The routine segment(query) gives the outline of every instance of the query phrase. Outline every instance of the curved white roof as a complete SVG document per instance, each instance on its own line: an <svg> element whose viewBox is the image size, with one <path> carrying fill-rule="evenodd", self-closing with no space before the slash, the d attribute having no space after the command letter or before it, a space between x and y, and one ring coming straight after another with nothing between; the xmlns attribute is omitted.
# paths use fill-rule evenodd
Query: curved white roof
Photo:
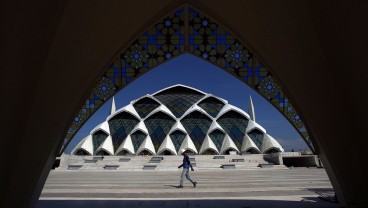
<svg viewBox="0 0 368 208"><path fill-rule="evenodd" d="M257 151L258 153L262 153L261 152L257 146L250 137L246 134L245 133L243 140L241 150L243 152L245 152L251 149L253 149Z"/></svg>
<svg viewBox="0 0 368 208"><path fill-rule="evenodd" d="M242 115L248 119L249 120L250 120L250 116L245 112L239 108L234 106L230 104L226 104L218 114L216 117L216 120L226 113L233 110L234 111Z"/></svg>
<svg viewBox="0 0 368 208"><path fill-rule="evenodd" d="M92 135L96 132L100 130L101 130L107 134L108 134L109 136L110 132L109 126L107 121L104 121L104 122L95 127L90 133Z"/></svg>
<svg viewBox="0 0 368 208"><path fill-rule="evenodd" d="M220 154L224 154L227 150L232 149L237 150L235 151L239 152L239 150L236 146L232 139L226 134L225 133L224 141L221 148Z"/></svg>
<svg viewBox="0 0 368 208"><path fill-rule="evenodd" d="M134 147L132 142L131 135L128 135L127 137L122 143L117 150L115 154L117 155L122 151L124 150L129 152L131 154L135 154Z"/></svg>
<svg viewBox="0 0 368 208"><path fill-rule="evenodd" d="M114 155L114 150L111 136L108 136L105 140L96 150L94 154L96 154L100 151L103 150L110 154L110 155Z"/></svg>
<svg viewBox="0 0 368 208"><path fill-rule="evenodd" d="M175 148L175 147L169 135L170 134L168 134L163 141L159 148L157 152L158 155L162 153L163 151L167 150L173 153L173 155L176 155L177 154Z"/></svg>
<svg viewBox="0 0 368 208"><path fill-rule="evenodd" d="M145 117L147 119L148 118L154 114L158 112L162 112L168 115L176 121L177 119L174 115L166 106L162 105L159 106L159 107L155 109L151 112Z"/></svg>
<svg viewBox="0 0 368 208"><path fill-rule="evenodd" d="M273 148L276 148L274 149L281 151L279 152L283 152L285 150L282 147L274 138L267 134L265 134L263 139L262 148L262 153L264 153Z"/></svg>
<svg viewBox="0 0 368 208"><path fill-rule="evenodd" d="M106 120L97 126L91 131L89 136L85 137L73 150L72 153L76 153L79 148L91 154L95 154L99 151L103 150L110 154L119 154L120 151L125 150L132 154L138 154L145 149L153 154L160 154L167 149L174 154L181 154L181 149L187 149L195 153L202 153L208 149L211 149L218 153L222 154L229 149L233 149L239 152L239 148L243 151L252 148L260 152L264 152L272 148L283 151L282 147L277 141L267 134L265 129L255 121L255 114L253 104L250 99L249 110L251 116L241 109L228 103L228 101L219 97L212 95L191 87L179 84L157 91L151 95L147 94L131 102L126 106L117 110L115 106L115 98L112 99L111 108L111 115L107 116ZM194 103L178 118L174 115L172 111L154 96L168 90L176 88L180 87L189 89L204 95L195 98ZM208 117L211 121L209 129L204 134L204 139L199 151L195 146L186 129L181 122L184 118L195 111L199 112ZM233 111L245 117L248 121L245 133L241 147L237 147L232 139L217 121L222 116L229 111ZM119 147L115 152L112 142L108 120L123 112L128 113L139 121L130 132L126 132L127 136L122 142ZM164 113L174 120L175 122L165 137L161 144L153 144L145 120L159 112ZM213 98L224 104L220 111L216 117L212 116L204 109L197 104L208 98ZM157 102L159 106L152 110L149 108L145 108L143 103L143 108L139 109L148 114L142 119L133 104L145 98L151 99ZM254 129L259 129L264 135L261 151L247 134ZM183 132L185 136L178 153L169 134L177 130ZM225 134L220 152L216 147L209 134L218 129ZM96 151L93 152L93 134L100 130L105 132L108 136L103 143L99 147L95 147ZM137 151L135 151L130 134L140 131L147 135ZM159 147L156 152L155 148Z"/></svg>
<svg viewBox="0 0 368 208"><path fill-rule="evenodd" d="M208 130L207 134L209 134L216 130L219 130L225 134L226 134L226 133L222 127L215 121L216 122L213 122Z"/></svg>
<svg viewBox="0 0 368 208"><path fill-rule="evenodd" d="M149 152L153 155L157 154L156 153L155 149L150 136L148 134L138 149L136 153L137 154L138 154L144 150L150 151Z"/></svg>
<svg viewBox="0 0 368 208"><path fill-rule="evenodd" d="M177 84L172 86L171 86L158 91L152 94L152 96L154 96L158 94L160 94L160 93L173 88L180 87L187 88L200 93L204 95L208 93L206 93L204 92L192 87L181 84Z"/></svg>
<svg viewBox="0 0 368 208"><path fill-rule="evenodd" d="M208 98L214 98L218 100L224 104L224 105L228 104L228 101L224 99L211 94L206 94L205 96L200 99L196 102L197 105L204 100Z"/></svg>
<svg viewBox="0 0 368 208"><path fill-rule="evenodd" d="M93 150L92 135L89 135L83 139L72 151L71 154L75 154L79 149L80 151L80 149L85 151L91 155L93 155Z"/></svg>
<svg viewBox="0 0 368 208"><path fill-rule="evenodd" d="M185 117L193 112L197 111L205 115L210 119L213 120L213 118L204 110L197 105L195 104L190 108L182 115L180 119L186 118Z"/></svg>
<svg viewBox="0 0 368 208"><path fill-rule="evenodd" d="M200 149L199 154L201 154L208 150L209 149L213 150L214 151L218 154L219 154L219 153L216 146L213 142L211 138L207 135L204 140Z"/></svg>
<svg viewBox="0 0 368 208"><path fill-rule="evenodd" d="M179 150L178 155L182 154L182 150L181 152L182 149L187 150L189 150L197 154L198 154L198 152L191 138L187 135L186 134L184 141L183 141Z"/></svg>
<svg viewBox="0 0 368 208"><path fill-rule="evenodd" d="M169 135L175 131L178 130L186 134L187 134L186 130L185 129L180 121L177 121L171 129L168 134Z"/></svg>
<svg viewBox="0 0 368 208"><path fill-rule="evenodd" d="M248 125L246 129L246 133L248 133L254 129L258 129L260 131L265 134L266 133L267 133L265 129L257 123L251 120L249 120Z"/></svg>
<svg viewBox="0 0 368 208"><path fill-rule="evenodd" d="M132 104L130 104L126 106L114 112L116 113L113 114L108 116L106 120L107 121L108 121L114 117L115 116L119 114L119 113L126 112L132 115L138 119L139 120L140 120L140 116L139 115L136 111Z"/></svg>

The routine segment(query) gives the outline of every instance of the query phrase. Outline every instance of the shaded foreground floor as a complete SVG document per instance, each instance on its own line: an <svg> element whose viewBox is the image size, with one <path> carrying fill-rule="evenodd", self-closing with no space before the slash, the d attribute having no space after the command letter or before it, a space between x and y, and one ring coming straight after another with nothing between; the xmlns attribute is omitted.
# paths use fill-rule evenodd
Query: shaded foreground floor
<svg viewBox="0 0 368 208"><path fill-rule="evenodd" d="M339 207L337 203L332 203L334 192L324 169L295 168L288 170L268 170L264 169L254 170L233 170L199 171L191 172L192 177L198 181L198 187L194 188L187 180L183 189L176 189L181 171L138 171L134 172L114 171L51 171L37 206L39 208L51 207L56 208L62 207L85 208L135 207L139 208L154 207L229 207L233 208L294 207Z"/></svg>

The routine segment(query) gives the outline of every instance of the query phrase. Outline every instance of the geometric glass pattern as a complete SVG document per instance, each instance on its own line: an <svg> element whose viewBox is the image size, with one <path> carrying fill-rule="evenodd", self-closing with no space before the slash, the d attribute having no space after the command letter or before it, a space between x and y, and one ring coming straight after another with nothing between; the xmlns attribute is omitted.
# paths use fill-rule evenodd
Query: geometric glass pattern
<svg viewBox="0 0 368 208"><path fill-rule="evenodd" d="M172 113L178 118L179 118L195 103L205 95L194 90L189 89L178 86L178 87L168 89L153 96L156 98L162 103L167 106Z"/></svg>
<svg viewBox="0 0 368 208"><path fill-rule="evenodd" d="M78 113L74 117L69 128L66 133L65 139L60 154L61 155L64 150L76 133L89 118L111 97L131 82L146 72L167 61L184 53L189 53L194 55L217 66L233 75L256 91L266 99L279 111L286 117L299 133L313 152L315 151L312 144L310 136L301 116L295 109L287 94L271 71L270 67L261 62L259 58L251 51L249 47L240 40L234 37L233 34L222 27L215 21L204 14L189 6L184 6L162 19L156 24L149 28L140 36L135 39L129 46L122 48L119 52L103 70L103 74L97 83L87 96ZM181 109L171 109L176 117L180 116L182 111Z"/></svg>
<svg viewBox="0 0 368 208"><path fill-rule="evenodd" d="M241 115L241 114L231 110L222 115L217 121L234 142L236 146L240 149L248 123L248 119Z"/></svg>
<svg viewBox="0 0 368 208"><path fill-rule="evenodd" d="M179 152L179 147L180 149L181 145L185 138L185 133L182 132L178 130L174 131L174 132L170 134L170 137L172 141L177 152Z"/></svg>
<svg viewBox="0 0 368 208"><path fill-rule="evenodd" d="M93 145L93 151L95 152L99 146L103 143L108 136L104 131L100 130L96 132L95 132L92 137Z"/></svg>
<svg viewBox="0 0 368 208"><path fill-rule="evenodd" d="M213 97L208 97L199 103L198 106L205 110L207 113L213 117L216 117L221 110L222 108L225 104L218 99L217 99Z"/></svg>
<svg viewBox="0 0 368 208"><path fill-rule="evenodd" d="M213 131L209 134L209 136L215 145L219 153L221 150L221 148L224 140L225 134L221 131L217 129Z"/></svg>
<svg viewBox="0 0 368 208"><path fill-rule="evenodd" d="M188 133L190 137L193 141L195 146L199 150L201 145L203 142L208 130L212 123L212 120L202 113L198 111L194 111L186 116L181 120L181 122Z"/></svg>
<svg viewBox="0 0 368 208"><path fill-rule="evenodd" d="M248 131L248 135L257 146L260 150L262 147L263 139L264 135L265 134L261 132L261 131L257 129L254 129L249 132Z"/></svg>
<svg viewBox="0 0 368 208"><path fill-rule="evenodd" d="M141 99L132 105L134 106L134 107L142 119L143 118L144 118L151 112L160 105L158 102L150 98L146 97Z"/></svg>
<svg viewBox="0 0 368 208"><path fill-rule="evenodd" d="M163 141L170 130L175 123L174 119L168 115L162 112L157 112L146 119L144 122L147 128L153 143L156 150L157 151L159 147L159 146Z"/></svg>
<svg viewBox="0 0 368 208"><path fill-rule="evenodd" d="M136 117L129 113L125 112L121 112L108 121L109 126L110 128L110 132L112 139L114 149L114 153L117 150L125 138L126 138L130 131L132 131L134 128L139 122L139 121Z"/></svg>
<svg viewBox="0 0 368 208"><path fill-rule="evenodd" d="M146 134L139 130L138 130L132 134L131 135L132 142L133 144L134 150L136 153L139 147L147 136Z"/></svg>

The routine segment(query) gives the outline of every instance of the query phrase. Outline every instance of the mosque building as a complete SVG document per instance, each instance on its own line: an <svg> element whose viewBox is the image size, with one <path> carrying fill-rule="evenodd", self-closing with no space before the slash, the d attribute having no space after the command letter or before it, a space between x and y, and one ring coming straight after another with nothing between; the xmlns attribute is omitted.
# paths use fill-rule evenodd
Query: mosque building
<svg viewBox="0 0 368 208"><path fill-rule="evenodd" d="M72 151L72 155L180 155L183 150L192 154L207 155L220 155L233 153L240 154L248 153L255 154L265 154L285 151L282 147L273 137L269 135L263 127L256 122L254 108L251 97L249 104L248 113L237 107L230 104L226 100L191 87L178 84L161 90L150 95L148 94L130 102L127 106L116 110L115 102L113 97L110 114L105 121L95 127Z"/></svg>

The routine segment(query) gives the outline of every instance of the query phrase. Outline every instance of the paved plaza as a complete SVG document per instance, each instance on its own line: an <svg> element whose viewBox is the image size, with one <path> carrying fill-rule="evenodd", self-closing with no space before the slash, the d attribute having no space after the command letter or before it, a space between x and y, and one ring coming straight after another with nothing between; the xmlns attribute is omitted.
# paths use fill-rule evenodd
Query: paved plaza
<svg viewBox="0 0 368 208"><path fill-rule="evenodd" d="M330 202L334 195L333 189L324 169L310 168L295 168L291 169L268 169L246 170L202 170L191 172L192 177L199 183L195 189L187 180L182 190L175 187L179 184L180 170L174 171L136 171L132 172L126 171L51 171L36 208L50 207L54 208L69 207L77 208L128 207L142 208L155 207L211 207L252 208L271 207L275 208L282 207L339 207L338 204Z"/></svg>

